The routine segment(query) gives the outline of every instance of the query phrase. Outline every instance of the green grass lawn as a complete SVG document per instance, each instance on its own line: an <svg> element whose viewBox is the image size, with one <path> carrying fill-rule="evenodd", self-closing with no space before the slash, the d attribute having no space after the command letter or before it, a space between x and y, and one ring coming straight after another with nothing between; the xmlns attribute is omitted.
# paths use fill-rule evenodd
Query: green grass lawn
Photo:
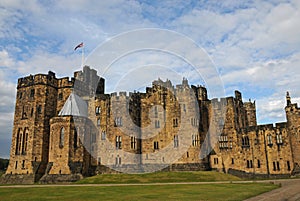
<svg viewBox="0 0 300 201"><path fill-rule="evenodd" d="M123 186L107 186L103 187L99 186L48 186L37 187L15 188L0 188L0 201L15 201L20 200L24 201L41 200L62 200L66 201L95 200L128 200L132 201L137 200L204 200L208 201L213 200L232 200L236 201L245 199L276 188L279 186L267 183L250 183L246 184L212 184L182 185L184 184L176 185L163 185Z"/></svg>
<svg viewBox="0 0 300 201"><path fill-rule="evenodd" d="M118 183L158 183L181 182L195 182L218 181L237 181L241 179L232 175L211 171L202 171L196 172L158 172L143 174L104 174L86 178L81 180L75 183L84 184L97 184Z"/></svg>

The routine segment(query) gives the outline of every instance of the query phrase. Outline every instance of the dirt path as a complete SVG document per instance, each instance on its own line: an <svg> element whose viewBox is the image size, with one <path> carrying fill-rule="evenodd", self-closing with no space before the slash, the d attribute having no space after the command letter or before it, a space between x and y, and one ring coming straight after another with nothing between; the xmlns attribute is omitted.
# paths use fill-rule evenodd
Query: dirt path
<svg viewBox="0 0 300 201"><path fill-rule="evenodd" d="M246 200L244 201L300 201L300 179L290 179L286 180L271 180L268 182L273 182L276 184L281 184L281 188L276 189L272 191L262 194Z"/></svg>

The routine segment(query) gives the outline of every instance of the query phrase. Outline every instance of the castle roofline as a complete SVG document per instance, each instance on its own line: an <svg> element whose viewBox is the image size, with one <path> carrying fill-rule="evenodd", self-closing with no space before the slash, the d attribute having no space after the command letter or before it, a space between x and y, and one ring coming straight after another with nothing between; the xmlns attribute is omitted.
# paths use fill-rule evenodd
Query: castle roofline
<svg viewBox="0 0 300 201"><path fill-rule="evenodd" d="M59 113L58 116L71 116L69 115L75 116L88 117L88 107L86 102L80 97L72 92L65 103L63 107Z"/></svg>

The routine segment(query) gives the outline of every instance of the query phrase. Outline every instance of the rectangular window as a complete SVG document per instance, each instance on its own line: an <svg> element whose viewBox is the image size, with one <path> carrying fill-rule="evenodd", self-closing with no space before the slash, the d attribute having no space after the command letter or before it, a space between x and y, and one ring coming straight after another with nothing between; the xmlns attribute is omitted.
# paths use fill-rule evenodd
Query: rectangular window
<svg viewBox="0 0 300 201"><path fill-rule="evenodd" d="M30 94L31 99L33 96L34 98L35 92L35 90L33 89L31 89Z"/></svg>
<svg viewBox="0 0 300 201"><path fill-rule="evenodd" d="M280 163L281 162L277 161L277 170L280 171Z"/></svg>
<svg viewBox="0 0 300 201"><path fill-rule="evenodd" d="M63 98L63 94L61 93L59 93L58 98L58 100L62 100Z"/></svg>
<svg viewBox="0 0 300 201"><path fill-rule="evenodd" d="M156 105L154 108L154 114L155 118L158 118L158 110Z"/></svg>
<svg viewBox="0 0 300 201"><path fill-rule="evenodd" d="M290 162L288 160L287 163L287 170L290 171L291 170L290 166Z"/></svg>
<svg viewBox="0 0 300 201"><path fill-rule="evenodd" d="M174 135L174 147L178 147L179 146L178 135Z"/></svg>
<svg viewBox="0 0 300 201"><path fill-rule="evenodd" d="M260 168L261 167L260 160L257 160L257 168Z"/></svg>
<svg viewBox="0 0 300 201"><path fill-rule="evenodd" d="M155 120L155 128L160 128L160 121L159 120Z"/></svg>
<svg viewBox="0 0 300 201"><path fill-rule="evenodd" d="M178 127L178 119L176 118L174 119L173 120L173 127Z"/></svg>
<svg viewBox="0 0 300 201"><path fill-rule="evenodd" d="M122 140L121 136L116 136L116 147L117 149L121 149L122 147Z"/></svg>
<svg viewBox="0 0 300 201"><path fill-rule="evenodd" d="M22 160L22 169L25 169L25 160Z"/></svg>
<svg viewBox="0 0 300 201"><path fill-rule="evenodd" d="M273 162L273 171L276 171L276 164L277 163Z"/></svg>
<svg viewBox="0 0 300 201"><path fill-rule="evenodd" d="M131 149L136 149L136 137L135 136L131 136Z"/></svg>
<svg viewBox="0 0 300 201"><path fill-rule="evenodd" d="M272 141L272 137L269 133L269 135L267 135L267 141L268 145L272 145L273 144Z"/></svg>
<svg viewBox="0 0 300 201"><path fill-rule="evenodd" d="M106 138L106 132L104 131L102 131L101 136L101 140L105 140Z"/></svg>
<svg viewBox="0 0 300 201"><path fill-rule="evenodd" d="M100 107L96 107L95 110L95 114L98 115L99 115L101 111Z"/></svg>
<svg viewBox="0 0 300 201"><path fill-rule="evenodd" d="M159 145L158 141L154 141L154 150L158 150L159 149Z"/></svg>
<svg viewBox="0 0 300 201"><path fill-rule="evenodd" d="M276 140L277 144L282 144L283 143L282 140L282 135L281 134L277 134L276 136Z"/></svg>
<svg viewBox="0 0 300 201"><path fill-rule="evenodd" d="M230 163L234 164L234 158L232 158L232 162Z"/></svg>

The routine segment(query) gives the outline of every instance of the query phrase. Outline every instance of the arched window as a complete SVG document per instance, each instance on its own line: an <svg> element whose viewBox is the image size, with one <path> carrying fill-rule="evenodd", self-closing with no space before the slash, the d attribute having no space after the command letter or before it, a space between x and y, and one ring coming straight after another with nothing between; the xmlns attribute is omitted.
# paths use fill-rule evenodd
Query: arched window
<svg viewBox="0 0 300 201"><path fill-rule="evenodd" d="M59 145L61 149L64 145L64 135L65 131L63 126L60 130L60 136Z"/></svg>

